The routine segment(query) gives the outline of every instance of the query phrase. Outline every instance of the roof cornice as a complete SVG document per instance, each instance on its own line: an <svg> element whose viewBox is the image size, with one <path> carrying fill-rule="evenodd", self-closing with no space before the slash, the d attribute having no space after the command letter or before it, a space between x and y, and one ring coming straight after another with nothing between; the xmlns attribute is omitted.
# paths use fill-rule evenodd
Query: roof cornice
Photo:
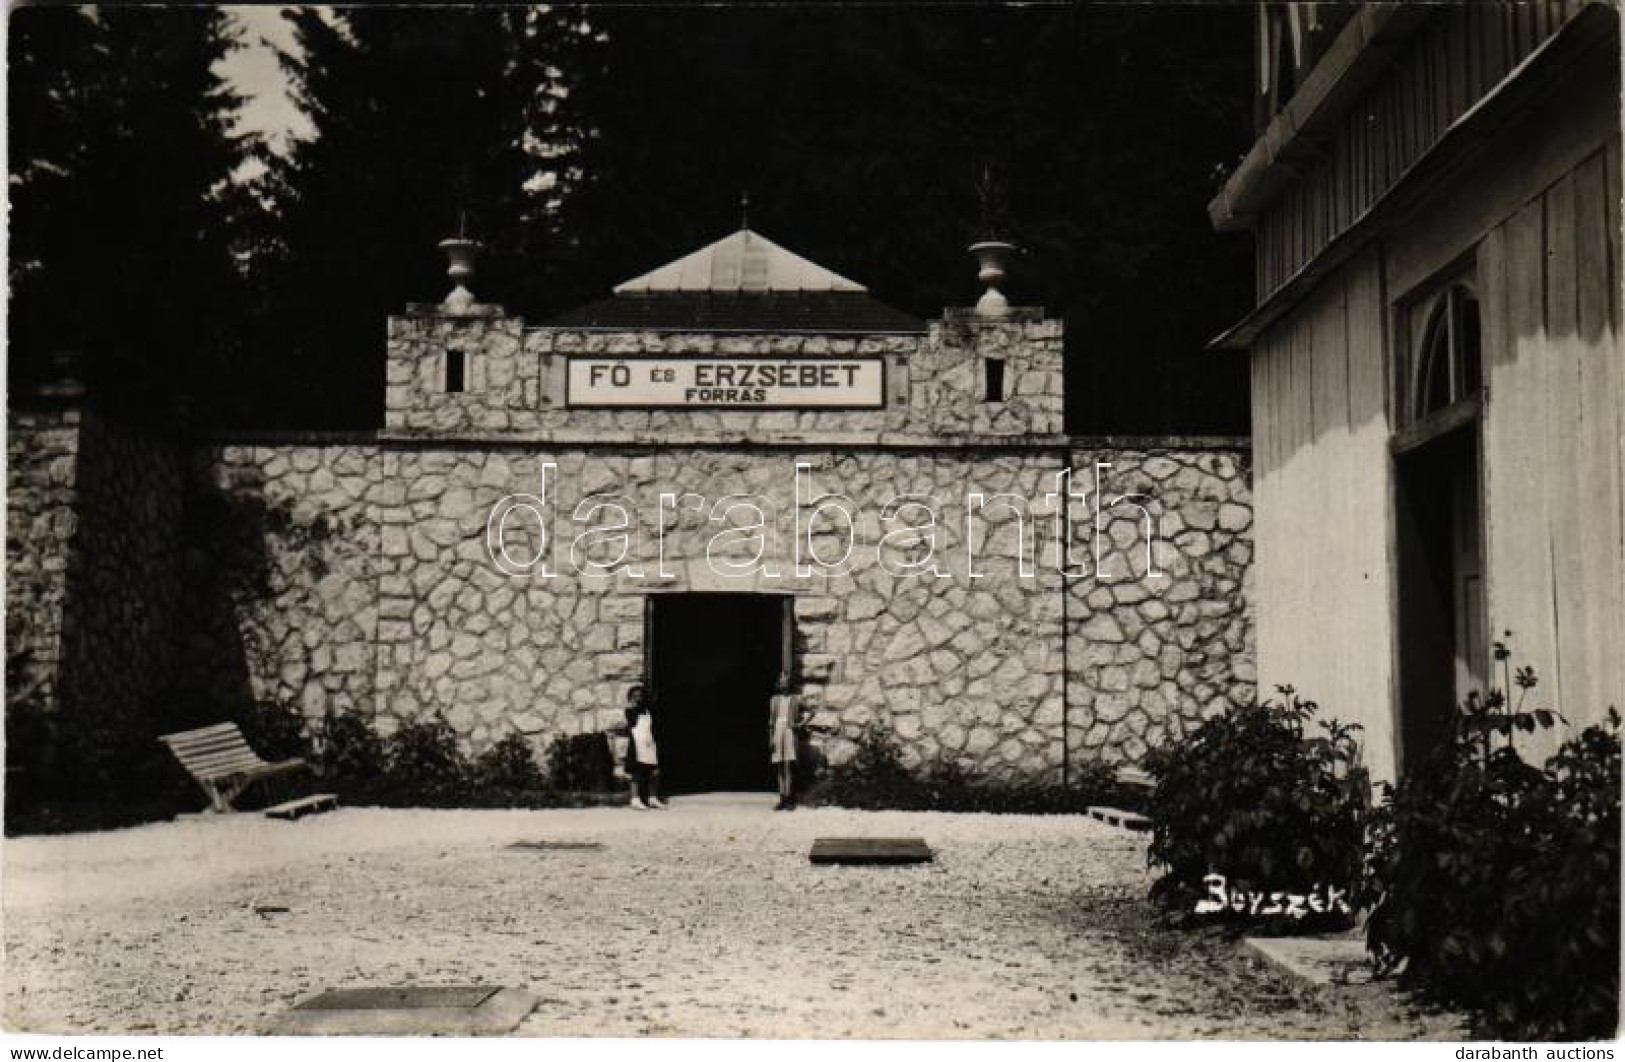
<svg viewBox="0 0 1625 1062"><path fill-rule="evenodd" d="M1210 351L1248 351L1263 332L1285 316L1327 277L1392 226L1398 224L1439 188L1449 186L1495 149L1495 134L1532 108L1555 87L1577 78L1582 61L1615 63L1618 46L1618 20L1609 4L1592 4L1567 21L1462 115L1360 216L1236 324L1206 344Z"/></svg>
<svg viewBox="0 0 1625 1062"><path fill-rule="evenodd" d="M1284 107L1277 113L1208 207L1211 222L1218 231L1248 230L1279 193L1298 176L1302 166L1323 156L1335 125L1397 55L1402 44L1432 15L1431 4L1367 3L1348 21Z"/></svg>

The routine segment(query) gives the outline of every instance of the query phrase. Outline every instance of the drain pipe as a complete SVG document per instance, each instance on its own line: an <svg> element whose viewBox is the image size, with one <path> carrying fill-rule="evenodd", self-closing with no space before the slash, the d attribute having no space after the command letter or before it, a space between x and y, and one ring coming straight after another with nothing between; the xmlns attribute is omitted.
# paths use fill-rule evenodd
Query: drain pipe
<svg viewBox="0 0 1625 1062"><path fill-rule="evenodd" d="M1062 741L1061 770L1061 781L1063 790L1068 790L1070 783L1070 704L1071 682L1070 657L1070 628L1068 604L1070 593L1066 571L1067 566L1069 542L1063 539L1060 545L1059 562L1057 566L1061 599L1061 645L1062 649L1061 732ZM1069 451L1064 454L1067 468L1071 469L1071 455ZM1070 501L1064 496L1058 499L1061 505L1066 506Z"/></svg>

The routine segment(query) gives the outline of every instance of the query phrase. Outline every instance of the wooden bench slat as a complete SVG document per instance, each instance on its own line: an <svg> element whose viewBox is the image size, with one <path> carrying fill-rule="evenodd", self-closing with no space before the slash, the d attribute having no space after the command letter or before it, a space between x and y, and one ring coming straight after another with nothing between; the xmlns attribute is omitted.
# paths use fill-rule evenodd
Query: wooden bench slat
<svg viewBox="0 0 1625 1062"><path fill-rule="evenodd" d="M211 779L258 773L263 765L260 761L247 762L243 761L238 761L207 767L189 767L188 770L197 777Z"/></svg>
<svg viewBox="0 0 1625 1062"><path fill-rule="evenodd" d="M261 762L259 757L251 750L245 747L240 749L218 751L200 754L189 754L176 757L185 764L204 766L246 758L256 762Z"/></svg>
<svg viewBox="0 0 1625 1062"><path fill-rule="evenodd" d="M188 758L205 758L210 756L242 753L253 754L252 749L244 743L237 743L226 745L212 746L201 748L170 749L177 757Z"/></svg>
<svg viewBox="0 0 1625 1062"><path fill-rule="evenodd" d="M197 744L177 745L170 745L171 750L178 754L193 754L236 749L247 750L251 748L246 741L239 737L232 740L220 740Z"/></svg>
<svg viewBox="0 0 1625 1062"><path fill-rule="evenodd" d="M234 723L223 723L162 736L158 739L166 742L179 741L194 738L233 733L240 734L240 727Z"/></svg>
<svg viewBox="0 0 1625 1062"><path fill-rule="evenodd" d="M242 728L235 723L211 723L206 726L193 727L188 731L177 731L172 734L164 734L164 737L189 737L195 734L223 734L227 731L241 731Z"/></svg>
<svg viewBox="0 0 1625 1062"><path fill-rule="evenodd" d="M1121 784L1132 788L1148 790L1155 788L1156 782L1154 777L1144 769L1132 766L1119 767L1116 773L1116 780Z"/></svg>
<svg viewBox="0 0 1625 1062"><path fill-rule="evenodd" d="M265 809L264 813L266 817L290 820L296 819L307 813L316 813L337 808L337 795L330 793L318 793L279 804Z"/></svg>
<svg viewBox="0 0 1625 1062"><path fill-rule="evenodd" d="M302 760L285 761L273 763L262 760L250 752L240 756L214 759L204 764L185 765L190 770L215 771L230 770L235 772L252 771L274 772L304 765Z"/></svg>
<svg viewBox="0 0 1625 1062"><path fill-rule="evenodd" d="M192 749L214 747L218 746L247 745L246 739L239 733L231 733L172 740L165 742L173 749Z"/></svg>
<svg viewBox="0 0 1625 1062"><path fill-rule="evenodd" d="M253 763L245 766L235 766L224 768L217 768L204 772L193 772L197 777L213 779L238 776L245 776L253 778L264 777L284 772L305 766L304 761L298 759L273 763L257 760Z"/></svg>
<svg viewBox="0 0 1625 1062"><path fill-rule="evenodd" d="M255 755L247 745L239 744L231 746L214 747L194 750L186 749L179 749L171 750L177 757L186 760L201 760L219 756L234 755Z"/></svg>

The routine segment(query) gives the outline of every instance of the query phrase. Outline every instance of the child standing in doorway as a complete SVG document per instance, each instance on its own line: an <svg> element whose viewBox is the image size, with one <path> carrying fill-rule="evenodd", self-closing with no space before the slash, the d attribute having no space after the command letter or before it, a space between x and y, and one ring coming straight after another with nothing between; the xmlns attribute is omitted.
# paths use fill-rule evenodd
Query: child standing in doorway
<svg viewBox="0 0 1625 1062"><path fill-rule="evenodd" d="M794 774L797 758L797 732L801 724L801 705L799 696L791 692L788 676L781 676L776 684L774 695L770 699L769 740L771 757L777 774L779 801L774 810L793 810L795 806Z"/></svg>
<svg viewBox="0 0 1625 1062"><path fill-rule="evenodd" d="M638 810L661 809L667 807L659 797L658 756L652 725L652 712L642 686L638 685L628 690L626 722L630 738L628 746L626 768L631 780L630 806Z"/></svg>

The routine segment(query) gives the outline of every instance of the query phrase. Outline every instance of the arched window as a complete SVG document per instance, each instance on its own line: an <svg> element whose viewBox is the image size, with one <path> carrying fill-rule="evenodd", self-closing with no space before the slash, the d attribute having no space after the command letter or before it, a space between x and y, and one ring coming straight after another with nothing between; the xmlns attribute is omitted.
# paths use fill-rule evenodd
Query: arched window
<svg viewBox="0 0 1625 1062"><path fill-rule="evenodd" d="M1419 420L1478 392L1482 384L1481 337L1478 302L1472 291L1463 284L1455 284L1436 299L1422 337L1419 351L1413 418Z"/></svg>

